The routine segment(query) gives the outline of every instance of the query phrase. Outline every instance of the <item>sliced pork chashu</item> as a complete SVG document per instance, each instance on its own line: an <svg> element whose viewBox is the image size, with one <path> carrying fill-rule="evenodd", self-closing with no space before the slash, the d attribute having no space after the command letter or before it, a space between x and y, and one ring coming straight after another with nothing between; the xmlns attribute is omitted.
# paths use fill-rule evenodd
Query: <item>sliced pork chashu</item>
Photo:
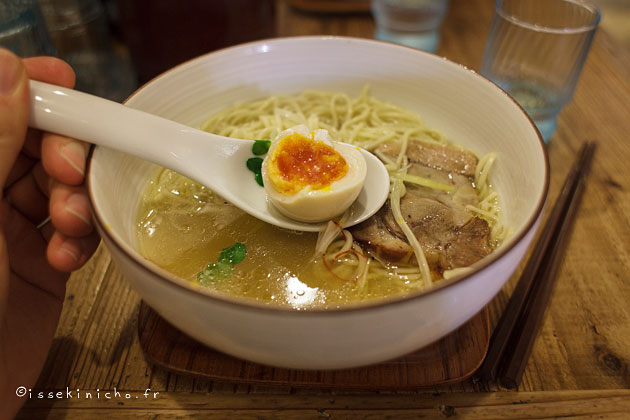
<svg viewBox="0 0 630 420"><path fill-rule="evenodd" d="M446 145L434 143L428 143L415 140L409 140L407 147L406 154L410 162L414 163L418 163L430 168L437 169L449 173L455 173L468 176L473 176L478 159L472 152ZM401 149L401 143L397 142L395 143L386 143L380 146L379 150L383 153L391 157L397 157Z"/></svg>
<svg viewBox="0 0 630 420"><path fill-rule="evenodd" d="M407 149L407 155L411 164L407 173L427 178L456 187L452 193L414 185L406 184L406 194L401 199L401 213L423 249L434 278L441 278L444 271L455 268L469 266L490 253L490 229L486 221L474 215L464 207L477 202L477 195L472 178L478 160L472 153L449 146L437 145L410 140ZM408 262L413 258L413 251L404 234L395 220L388 203L376 215L351 229L354 238L378 257L392 263ZM400 151L400 144L386 144L378 148L381 152L395 159Z"/></svg>

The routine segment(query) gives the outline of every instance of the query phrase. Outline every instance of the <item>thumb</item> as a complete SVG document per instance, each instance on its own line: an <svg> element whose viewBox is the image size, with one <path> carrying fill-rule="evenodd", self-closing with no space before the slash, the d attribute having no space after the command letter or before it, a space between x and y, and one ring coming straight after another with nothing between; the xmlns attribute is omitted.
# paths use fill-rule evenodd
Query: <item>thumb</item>
<svg viewBox="0 0 630 420"><path fill-rule="evenodd" d="M28 83L28 77L25 69L20 59L8 50L0 48L0 188L0 198L2 198L2 191L9 173L22 147L26 133L29 116Z"/></svg>

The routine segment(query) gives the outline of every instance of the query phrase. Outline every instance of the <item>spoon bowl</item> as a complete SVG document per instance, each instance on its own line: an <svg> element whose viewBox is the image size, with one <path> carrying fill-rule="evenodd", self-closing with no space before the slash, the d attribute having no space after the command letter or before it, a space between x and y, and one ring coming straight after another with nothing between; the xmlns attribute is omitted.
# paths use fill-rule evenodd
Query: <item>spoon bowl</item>
<svg viewBox="0 0 630 420"><path fill-rule="evenodd" d="M302 231L320 231L326 223L307 223L294 220L283 215L269 202L264 189L256 183L252 174L246 167L246 160L252 157L252 140L236 139L212 134L104 99L77 91L31 80L30 85L31 103L30 126L39 129L67 136L134 155L175 171L202 184L240 209L263 221L287 229ZM367 163L367 176L363 187L357 199L353 204L344 225L348 227L362 222L378 211L387 198L389 190L389 177L386 169L380 160L366 150L360 149Z"/></svg>

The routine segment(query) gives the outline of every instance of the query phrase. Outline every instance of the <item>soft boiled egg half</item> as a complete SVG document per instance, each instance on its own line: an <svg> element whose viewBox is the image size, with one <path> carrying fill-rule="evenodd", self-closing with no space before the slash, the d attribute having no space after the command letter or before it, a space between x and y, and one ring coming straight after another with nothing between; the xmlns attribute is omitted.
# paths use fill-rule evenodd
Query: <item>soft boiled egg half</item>
<svg viewBox="0 0 630 420"><path fill-rule="evenodd" d="M345 212L357 198L365 182L367 171L365 159L359 149L355 146L334 142L329 135L328 131L323 129L311 130L303 124L283 131L273 140L268 153L262 164L262 174L264 186L270 202L284 215L295 220L314 223L331 220Z"/></svg>

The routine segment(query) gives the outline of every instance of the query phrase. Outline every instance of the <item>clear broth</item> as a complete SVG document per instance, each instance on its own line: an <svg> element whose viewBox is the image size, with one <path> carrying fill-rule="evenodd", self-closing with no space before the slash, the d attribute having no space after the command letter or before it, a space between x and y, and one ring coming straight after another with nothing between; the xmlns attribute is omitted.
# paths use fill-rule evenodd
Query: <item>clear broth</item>
<svg viewBox="0 0 630 420"><path fill-rule="evenodd" d="M145 257L167 271L194 284L198 284L197 276L209 263L216 262L221 250L238 242L245 243L247 250L247 258L236 266L232 278L217 282L208 287L220 292L247 298L266 303L293 307L298 309L309 307L334 307L349 303L399 294L409 290L411 283L399 278L394 281L386 277L369 276L364 287L360 288L353 276L355 268L351 267L340 275L332 275L322 262L313 260L317 234L284 230L262 222L236 208L200 185L168 170L160 170L151 180L139 207L137 236L141 251Z"/></svg>

